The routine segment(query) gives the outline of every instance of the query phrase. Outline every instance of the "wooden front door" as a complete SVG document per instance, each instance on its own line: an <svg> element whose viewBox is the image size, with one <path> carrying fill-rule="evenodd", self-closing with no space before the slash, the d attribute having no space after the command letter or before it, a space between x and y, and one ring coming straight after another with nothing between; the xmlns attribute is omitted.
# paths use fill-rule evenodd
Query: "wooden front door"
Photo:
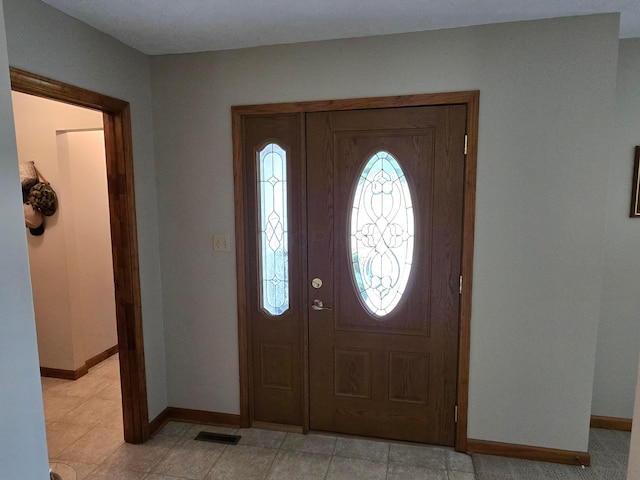
<svg viewBox="0 0 640 480"><path fill-rule="evenodd" d="M308 286L310 429L454 446L458 348L464 176L464 147L466 112L465 105L435 106L311 113L306 115Z"/></svg>

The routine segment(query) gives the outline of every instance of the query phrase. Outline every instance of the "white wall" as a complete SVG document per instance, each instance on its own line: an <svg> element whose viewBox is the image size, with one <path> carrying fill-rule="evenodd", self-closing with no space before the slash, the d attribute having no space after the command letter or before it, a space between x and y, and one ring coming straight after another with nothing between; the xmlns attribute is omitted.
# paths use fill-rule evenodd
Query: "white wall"
<svg viewBox="0 0 640 480"><path fill-rule="evenodd" d="M234 233L231 127L230 105L481 89L471 353L470 400L468 433L470 438L582 451L587 449L595 352L600 303L607 166L611 145L609 127L613 120L618 32L617 14L508 24L399 35L152 58L152 71L159 200L169 405L238 414L239 410L235 262L233 253L212 253L211 233Z"/></svg>
<svg viewBox="0 0 640 480"><path fill-rule="evenodd" d="M638 277L640 270L640 257L638 250L640 235L640 219L629 217L631 197L634 152L635 146L640 144L640 89L637 82L640 77L640 39L620 40L617 84L614 140L609 157L609 188L606 206L607 214L603 283L593 395L593 415L633 418L634 396L640 350L640 284Z"/></svg>
<svg viewBox="0 0 640 480"><path fill-rule="evenodd" d="M133 147L143 321L149 414L152 419L167 406L162 308L158 240L156 193L156 179L153 150L153 123L151 106L150 69L148 57L37 0L2 0L4 4L9 61L12 66L130 102L132 119Z"/></svg>
<svg viewBox="0 0 640 480"><path fill-rule="evenodd" d="M117 344L107 186L102 113L95 111L16 92L12 92L18 156L20 161L34 161L39 170L55 189L59 200L57 213L50 217L45 217L45 233L40 236L27 235L30 269L37 329L40 366L73 371L83 366L88 359ZM66 132L64 130L91 128L99 131Z"/></svg>
<svg viewBox="0 0 640 480"><path fill-rule="evenodd" d="M0 329L0 384L2 388L0 400L0 465L2 478L13 479L44 480L48 477L48 465L44 417L39 375L35 325L25 237L17 157L10 92L10 85L3 10L0 3L0 224Z"/></svg>

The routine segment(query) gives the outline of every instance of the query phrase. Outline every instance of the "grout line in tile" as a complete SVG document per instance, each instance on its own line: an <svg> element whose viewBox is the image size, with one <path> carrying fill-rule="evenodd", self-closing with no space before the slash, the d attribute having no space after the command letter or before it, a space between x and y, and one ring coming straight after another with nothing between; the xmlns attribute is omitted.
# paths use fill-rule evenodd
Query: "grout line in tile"
<svg viewBox="0 0 640 480"><path fill-rule="evenodd" d="M385 480L388 480L389 474L390 454L391 447L391 443L388 443L387 448L387 458L386 467Z"/></svg>

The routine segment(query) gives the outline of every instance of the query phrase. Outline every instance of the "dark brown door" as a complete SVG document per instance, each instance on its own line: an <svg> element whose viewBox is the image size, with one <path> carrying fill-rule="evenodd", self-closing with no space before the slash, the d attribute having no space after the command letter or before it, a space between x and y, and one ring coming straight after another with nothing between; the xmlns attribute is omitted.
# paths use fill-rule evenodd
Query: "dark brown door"
<svg viewBox="0 0 640 480"><path fill-rule="evenodd" d="M466 107L458 105L319 113L307 114L307 190L309 303L319 300L309 312L310 429L447 445L454 445L459 305L459 282L461 257Z"/></svg>
<svg viewBox="0 0 640 480"><path fill-rule="evenodd" d="M303 421L303 386L302 338L303 326L306 321L306 301L302 267L306 242L303 223L304 213L304 156L302 152L302 114L284 114L246 117L243 126L243 156L246 167L245 176L248 186L246 203L250 206L244 214L248 226L247 235L248 256L245 260L248 266L248 293L247 311L250 319L250 359L252 394L250 405L252 421L300 426ZM266 232L267 244L265 250L285 253L289 263L281 268L261 264L261 241L266 242L261 232L261 210L263 217L268 217ZM259 172L260 155L270 144L282 148L280 168L269 167L271 171L261 183ZM287 212L280 208L273 212L273 201L267 206L262 205L260 190L265 188L272 190L286 190ZM287 285L288 294L271 296L272 289L263 290L265 282L271 287Z"/></svg>

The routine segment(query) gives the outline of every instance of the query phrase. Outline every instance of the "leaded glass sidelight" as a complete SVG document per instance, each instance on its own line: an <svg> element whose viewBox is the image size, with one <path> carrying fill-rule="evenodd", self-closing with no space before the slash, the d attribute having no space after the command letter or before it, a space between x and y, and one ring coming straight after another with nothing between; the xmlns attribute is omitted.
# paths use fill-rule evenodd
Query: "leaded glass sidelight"
<svg viewBox="0 0 640 480"><path fill-rule="evenodd" d="M261 286L261 306L264 310L273 315L280 315L289 308L289 276L288 253L287 200L287 187L286 154L285 150L275 143L270 143L257 153L258 189L260 198L259 217L259 246Z"/></svg>
<svg viewBox="0 0 640 480"><path fill-rule="evenodd" d="M399 303L407 285L413 259L414 241L414 216L411 195L405 174L396 159L389 152L381 151L371 157L364 167L358 179L353 199L350 222L350 250L352 269L356 287L365 306L375 316L382 317L390 313Z"/></svg>

